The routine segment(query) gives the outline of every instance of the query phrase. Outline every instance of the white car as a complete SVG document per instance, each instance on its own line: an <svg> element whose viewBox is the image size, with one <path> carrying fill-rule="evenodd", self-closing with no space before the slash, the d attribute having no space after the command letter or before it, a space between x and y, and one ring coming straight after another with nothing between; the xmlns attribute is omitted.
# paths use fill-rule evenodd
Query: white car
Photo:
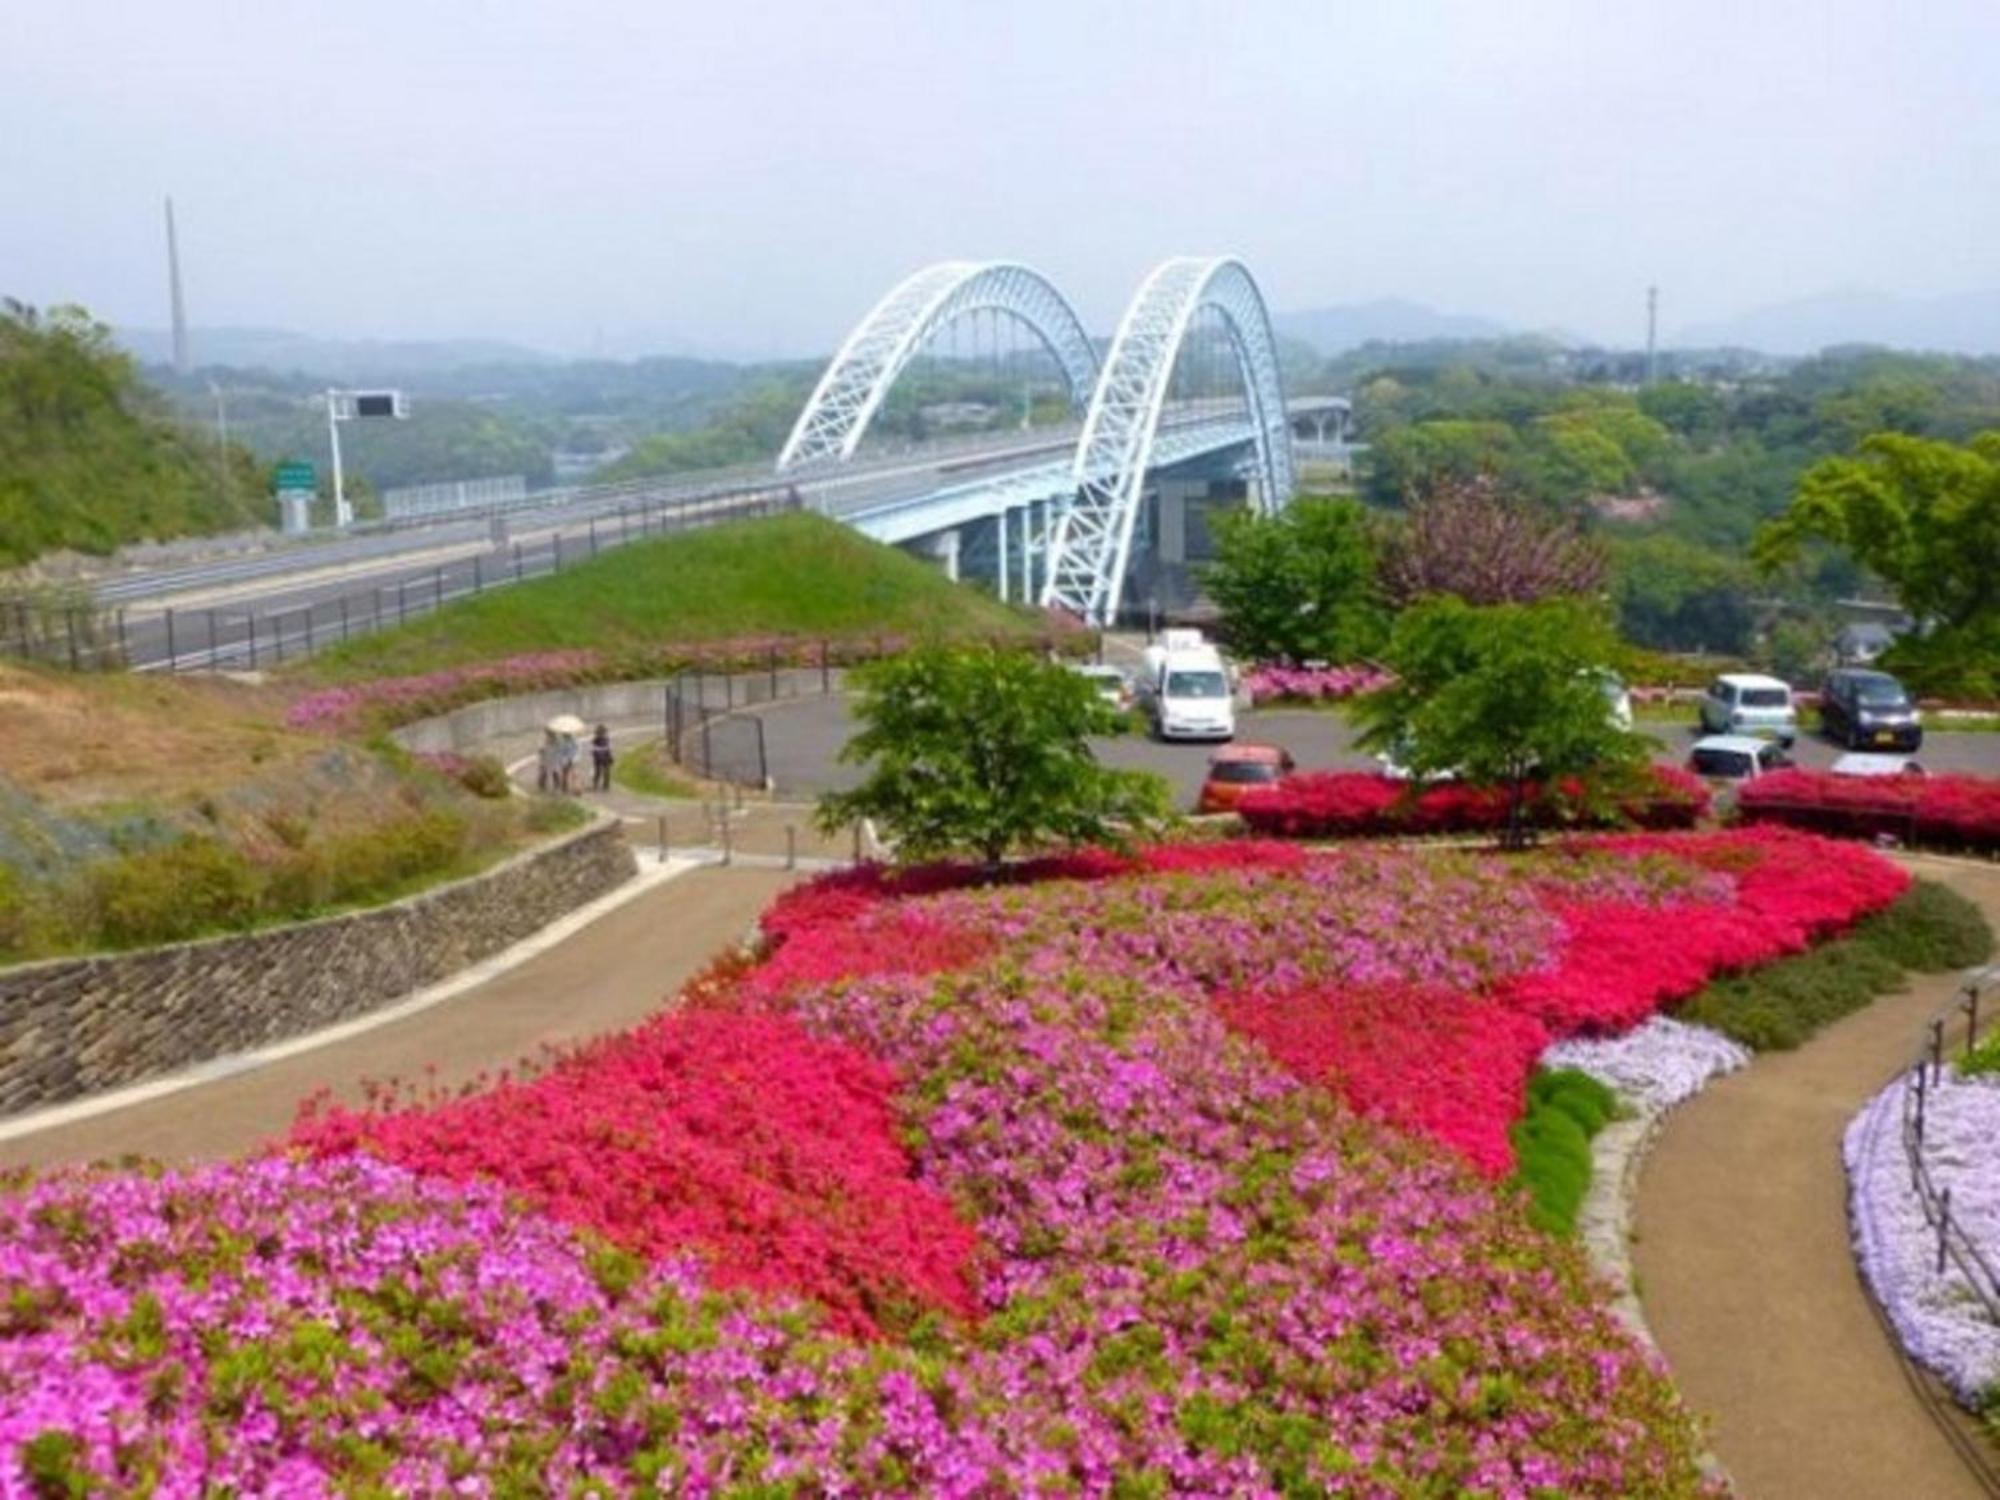
<svg viewBox="0 0 2000 1500"><path fill-rule="evenodd" d="M1633 731L1635 722L1632 700L1625 682L1617 673L1609 669L1601 669L1593 674L1606 700L1610 721L1615 727L1628 733Z"/></svg>
<svg viewBox="0 0 2000 1500"><path fill-rule="evenodd" d="M1782 746L1769 740L1750 735L1710 735L1697 740L1689 751L1688 770L1708 780L1747 781L1790 766L1792 762Z"/></svg>
<svg viewBox="0 0 2000 1500"><path fill-rule="evenodd" d="M1909 775L1925 775L1925 767L1912 757L1892 754L1846 753L1836 758L1830 769L1833 774L1870 777Z"/></svg>
<svg viewBox="0 0 2000 1500"><path fill-rule="evenodd" d="M1795 742L1798 730L1795 704L1790 686L1776 677L1747 673L1718 675L1704 694L1698 714L1703 733L1720 736L1739 735L1772 737L1787 747Z"/></svg>
<svg viewBox="0 0 2000 1500"><path fill-rule="evenodd" d="M1073 666L1072 670L1091 683L1107 706L1123 711L1132 705L1132 692L1129 679L1122 669L1112 665L1096 663L1081 663Z"/></svg>

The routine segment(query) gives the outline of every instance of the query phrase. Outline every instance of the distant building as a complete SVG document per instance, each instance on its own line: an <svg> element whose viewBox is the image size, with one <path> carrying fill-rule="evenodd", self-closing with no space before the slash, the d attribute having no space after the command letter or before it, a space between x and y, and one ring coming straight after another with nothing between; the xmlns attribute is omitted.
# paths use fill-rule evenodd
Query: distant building
<svg viewBox="0 0 2000 1500"><path fill-rule="evenodd" d="M1899 636L1909 629L1908 621L1863 620L1850 623L1842 627L1834 639L1834 651L1842 665L1866 665L1875 662Z"/></svg>
<svg viewBox="0 0 2000 1500"><path fill-rule="evenodd" d="M981 429L991 425L998 411L996 407L988 403L969 401L954 401L926 405L920 409L920 417L928 430L939 431Z"/></svg>

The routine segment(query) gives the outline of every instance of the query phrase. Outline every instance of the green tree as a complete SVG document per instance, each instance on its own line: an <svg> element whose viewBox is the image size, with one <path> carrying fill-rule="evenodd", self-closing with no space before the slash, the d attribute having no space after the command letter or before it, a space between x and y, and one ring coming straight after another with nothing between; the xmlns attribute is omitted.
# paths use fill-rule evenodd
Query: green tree
<svg viewBox="0 0 2000 1500"><path fill-rule="evenodd" d="M1379 504L1396 504L1451 482L1468 482L1510 470L1518 459L1519 441L1513 428L1503 421L1431 420L1396 428L1373 438L1365 460L1367 494Z"/></svg>
<svg viewBox="0 0 2000 1500"><path fill-rule="evenodd" d="M1622 633L1640 645L1659 650L1691 650L1738 654L1748 647L1754 620L1751 602L1755 583L1754 571L1738 557L1664 533L1617 541L1612 544L1613 588Z"/></svg>
<svg viewBox="0 0 2000 1500"><path fill-rule="evenodd" d="M1097 762L1086 738L1115 728L1115 715L1088 681L1065 667L1005 648L932 645L859 669L861 694L856 711L862 727L841 752L841 761L871 766L859 788L822 796L816 815L820 828L832 832L863 818L876 820L895 841L899 859L913 862L970 851L994 871L1011 851L1115 842L1156 825L1168 812L1167 785L1152 773L1108 769Z"/></svg>
<svg viewBox="0 0 2000 1500"><path fill-rule="evenodd" d="M1985 696L2000 685L2000 483L2000 429L1979 433L1966 446L1883 431L1866 438L1856 456L1821 460L1803 475L1789 508L1759 531L1752 550L1759 564L1773 571L1794 559L1815 539L1835 545L1888 584L1924 629L1892 651L1886 663L1928 692Z"/></svg>
<svg viewBox="0 0 2000 1500"><path fill-rule="evenodd" d="M1364 746L1394 753L1417 779L1455 773L1473 784L1506 786L1511 796L1505 842L1514 847L1525 841L1537 809L1529 805L1528 784L1533 779L1548 788L1562 778L1578 777L1601 795L1627 783L1646 758L1642 740L1612 723L1597 675L1613 660L1619 644L1600 610L1579 600L1563 598L1478 608L1446 595L1426 600L1399 616L1384 655L1397 677L1391 686L1359 701Z"/></svg>
<svg viewBox="0 0 2000 1500"><path fill-rule="evenodd" d="M1377 586L1377 554L1372 519L1357 501L1326 497L1301 497L1282 513L1266 516L1243 508L1213 518L1218 554L1203 576L1204 587L1223 611L1229 639L1239 654L1252 659L1352 661L1372 653L1381 642L1386 621Z"/></svg>

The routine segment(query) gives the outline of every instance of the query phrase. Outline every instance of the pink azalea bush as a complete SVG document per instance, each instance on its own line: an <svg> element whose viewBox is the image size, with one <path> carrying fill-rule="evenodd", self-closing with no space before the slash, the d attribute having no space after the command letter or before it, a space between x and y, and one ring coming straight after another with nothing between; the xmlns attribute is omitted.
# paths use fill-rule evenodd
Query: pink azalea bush
<svg viewBox="0 0 2000 1500"><path fill-rule="evenodd" d="M1871 854L1780 831L1583 841L1518 859L1246 842L1049 860L996 887L957 869L850 873L799 887L766 915L771 957L696 985L681 1010L521 1082L456 1100L398 1098L305 1123L290 1153L189 1172L64 1174L0 1193L0 1494L144 1488L159 1494L497 1493L1684 1494L1703 1492L1695 1428L1652 1359L1610 1315L1575 1251L1543 1238L1489 1181L1533 1059L1550 1038L1629 1026L1723 967L1757 962L1839 927L1900 890L1898 872ZM1620 973L1586 950L1606 934L1623 945Z"/></svg>
<svg viewBox="0 0 2000 1500"><path fill-rule="evenodd" d="M1278 663L1262 663L1243 673L1242 688L1253 706L1286 702L1316 703L1338 701L1378 690L1394 679L1386 670L1367 664L1322 667L1294 667Z"/></svg>
<svg viewBox="0 0 2000 1500"><path fill-rule="evenodd" d="M1988 852L2000 850L2000 778L1963 774L1941 775L1853 776L1796 767L1752 780L1738 794L1737 815L1745 822L1782 824L1829 834L1863 837L1887 834L1930 846Z"/></svg>

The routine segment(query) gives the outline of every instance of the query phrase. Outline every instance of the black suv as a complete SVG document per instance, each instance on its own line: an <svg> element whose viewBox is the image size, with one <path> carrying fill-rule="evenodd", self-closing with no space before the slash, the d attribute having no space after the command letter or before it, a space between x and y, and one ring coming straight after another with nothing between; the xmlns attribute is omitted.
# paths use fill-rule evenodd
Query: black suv
<svg viewBox="0 0 2000 1500"><path fill-rule="evenodd" d="M1823 689L1820 706L1822 729L1827 736L1853 748L1882 747L1913 753L1922 746L1923 730L1918 710L1902 685L1891 675L1874 670L1846 669L1830 672Z"/></svg>

